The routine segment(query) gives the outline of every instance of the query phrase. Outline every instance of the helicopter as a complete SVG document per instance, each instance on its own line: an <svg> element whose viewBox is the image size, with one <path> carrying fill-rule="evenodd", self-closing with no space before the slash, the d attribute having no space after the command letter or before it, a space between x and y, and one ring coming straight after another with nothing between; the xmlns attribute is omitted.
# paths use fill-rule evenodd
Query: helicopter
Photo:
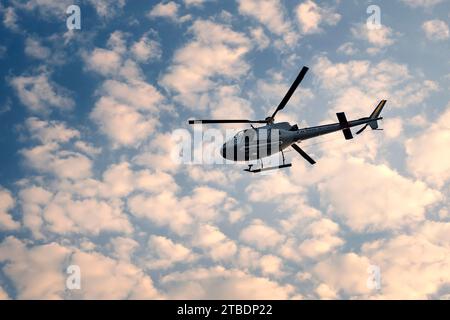
<svg viewBox="0 0 450 320"><path fill-rule="evenodd" d="M309 67L303 66L297 77L271 116L266 117L264 120L249 120L241 119L189 120L188 124L219 124L242 123L250 124L251 128L240 131L231 139L224 143L220 151L223 158L234 161L245 161L260 160L260 168L253 170L253 164L248 164L247 172L256 173L269 170L291 167L291 163L285 163L284 149L291 147L313 166L317 162L296 144L309 139L339 131L342 131L346 140L354 139L350 127L365 125L355 133L360 134L369 126L374 130L379 130L378 121L384 119L379 115L388 100L381 100L370 115L369 117L365 117L355 120L348 121L344 112L335 113L339 122L335 123L303 128L299 128L297 124L292 125L287 122L275 123L275 117L279 111L283 110L308 71ZM265 168L262 159L269 156L281 152L283 162L281 165ZM264 124L263 126L255 127L251 124Z"/></svg>

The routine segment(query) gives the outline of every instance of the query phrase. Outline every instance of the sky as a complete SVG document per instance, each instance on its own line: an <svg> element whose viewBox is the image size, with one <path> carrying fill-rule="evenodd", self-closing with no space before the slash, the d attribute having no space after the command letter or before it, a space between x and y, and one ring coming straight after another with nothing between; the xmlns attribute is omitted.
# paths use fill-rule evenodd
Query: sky
<svg viewBox="0 0 450 320"><path fill-rule="evenodd" d="M450 2L446 0L347 1L251 0L222 1L212 0L153 1L109 0L0 0L0 299L433 299L450 299L450 31ZM382 98L387 100L379 132L368 129L348 142L338 133L299 143L317 162L313 167L292 150L285 153L293 167L257 176L243 172L244 164L177 161L180 135L193 139L195 133L186 120L194 118L239 118L262 119L273 112L303 65L311 68L295 94L277 119L304 127L337 121L335 112L345 112L349 120L368 116ZM200 144L213 150L221 144L205 137L248 128L241 125L212 125ZM80 29L68 29L66 9L72 4L80 7Z"/></svg>

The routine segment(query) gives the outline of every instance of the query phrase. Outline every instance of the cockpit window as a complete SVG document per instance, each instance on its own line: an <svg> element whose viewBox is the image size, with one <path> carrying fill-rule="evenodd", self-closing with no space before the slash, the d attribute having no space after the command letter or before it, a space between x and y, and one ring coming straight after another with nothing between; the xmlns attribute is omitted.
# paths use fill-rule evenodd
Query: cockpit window
<svg viewBox="0 0 450 320"><path fill-rule="evenodd" d="M236 134L235 138L236 138L238 143L241 143L244 136L244 134L245 130L243 131L241 131Z"/></svg>

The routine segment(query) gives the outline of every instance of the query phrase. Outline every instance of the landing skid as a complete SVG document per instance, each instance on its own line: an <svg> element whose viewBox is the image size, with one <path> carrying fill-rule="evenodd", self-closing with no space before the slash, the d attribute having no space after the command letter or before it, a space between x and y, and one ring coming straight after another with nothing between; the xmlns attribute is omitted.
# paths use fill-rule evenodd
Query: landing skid
<svg viewBox="0 0 450 320"><path fill-rule="evenodd" d="M257 173L261 172L266 171L291 167L292 165L291 163L287 164L285 163L285 159L283 151L281 151L283 159L283 164L278 166L264 168L263 162L262 159L259 159L261 163L261 167L258 169L252 169L253 165L254 164L249 164L247 169L244 169L244 171L252 173Z"/></svg>
<svg viewBox="0 0 450 320"><path fill-rule="evenodd" d="M285 164L277 166L271 167L262 168L262 167L258 169L253 169L253 171L251 167L254 165L249 165L249 168L243 170L245 171L253 173L259 173L259 172L272 170L285 168L290 167L292 166L291 162L290 164Z"/></svg>

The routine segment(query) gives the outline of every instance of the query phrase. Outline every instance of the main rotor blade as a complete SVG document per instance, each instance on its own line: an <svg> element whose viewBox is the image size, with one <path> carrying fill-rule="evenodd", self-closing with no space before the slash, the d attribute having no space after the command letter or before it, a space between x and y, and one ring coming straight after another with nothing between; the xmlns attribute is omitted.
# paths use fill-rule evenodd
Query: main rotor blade
<svg viewBox="0 0 450 320"><path fill-rule="evenodd" d="M304 158L312 165L316 163L308 154L297 145L295 144L290 145Z"/></svg>
<svg viewBox="0 0 450 320"><path fill-rule="evenodd" d="M205 124L224 123L267 123L267 120L250 120L238 119L236 120L230 119L228 120L189 120L188 122L189 124L193 124L200 123Z"/></svg>
<svg viewBox="0 0 450 320"><path fill-rule="evenodd" d="M282 110L288 102L291 97L295 91L309 69L308 67L304 66L301 70L297 77L278 106L274 113L273 112L272 118L274 118L278 111Z"/></svg>

